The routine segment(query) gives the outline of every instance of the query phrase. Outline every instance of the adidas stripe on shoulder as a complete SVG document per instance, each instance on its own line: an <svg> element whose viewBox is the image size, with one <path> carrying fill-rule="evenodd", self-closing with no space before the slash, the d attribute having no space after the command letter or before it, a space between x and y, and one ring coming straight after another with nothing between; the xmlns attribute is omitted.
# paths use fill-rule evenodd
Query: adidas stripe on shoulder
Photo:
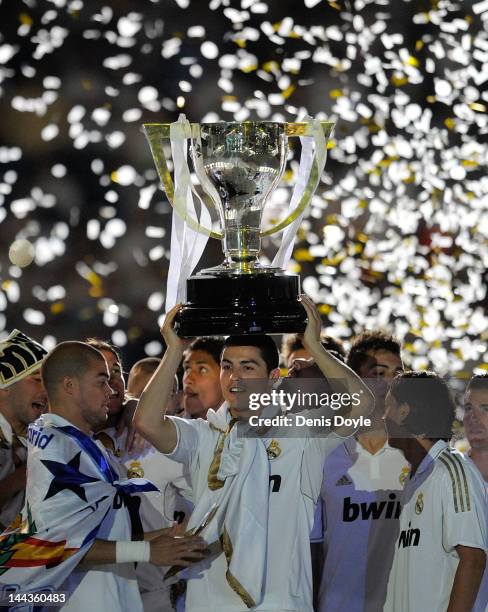
<svg viewBox="0 0 488 612"><path fill-rule="evenodd" d="M451 480L455 513L471 511L471 502L469 492L468 482L463 461L456 454L452 453L449 449L445 449L439 456L439 460L445 467Z"/></svg>

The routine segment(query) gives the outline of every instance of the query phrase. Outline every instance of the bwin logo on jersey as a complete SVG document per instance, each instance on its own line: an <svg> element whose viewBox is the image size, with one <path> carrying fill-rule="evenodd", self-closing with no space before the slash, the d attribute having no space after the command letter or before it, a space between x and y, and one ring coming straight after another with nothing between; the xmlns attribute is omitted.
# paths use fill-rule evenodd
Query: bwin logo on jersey
<svg viewBox="0 0 488 612"><path fill-rule="evenodd" d="M420 539L420 529L416 528L412 530L410 521L408 525L409 529L407 530L402 530L400 533L398 543L398 548L402 547L405 548L412 546L418 546Z"/></svg>
<svg viewBox="0 0 488 612"><path fill-rule="evenodd" d="M353 522L359 520L399 519L401 511L400 501L396 500L396 494L390 493L388 497L390 501L372 502L366 502L358 503L352 502L350 497L344 498L343 513L343 522Z"/></svg>

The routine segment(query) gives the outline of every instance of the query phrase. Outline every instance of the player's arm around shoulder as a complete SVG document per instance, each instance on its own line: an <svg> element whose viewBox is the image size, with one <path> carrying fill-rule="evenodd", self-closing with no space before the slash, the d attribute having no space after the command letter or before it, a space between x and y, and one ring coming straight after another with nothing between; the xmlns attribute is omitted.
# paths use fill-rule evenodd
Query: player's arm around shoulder
<svg viewBox="0 0 488 612"><path fill-rule="evenodd" d="M177 446L178 438L176 427L170 418L165 417L164 413L172 394L174 377L183 355L184 350L188 342L178 337L173 328L174 319L182 305L178 304L168 312L161 330L162 335L166 343L167 348L159 366L143 391L134 415L134 425L139 433L161 452L166 453L172 453Z"/></svg>

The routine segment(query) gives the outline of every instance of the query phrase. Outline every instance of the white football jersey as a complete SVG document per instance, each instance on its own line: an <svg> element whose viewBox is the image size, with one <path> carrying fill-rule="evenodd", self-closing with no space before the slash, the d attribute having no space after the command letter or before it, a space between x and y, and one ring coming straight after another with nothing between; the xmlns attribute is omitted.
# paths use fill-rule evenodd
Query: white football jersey
<svg viewBox="0 0 488 612"><path fill-rule="evenodd" d="M267 548L267 562L264 597L256 611L297 612L313 612L312 599L312 581L309 538L312 527L315 507L320 491L324 457L344 440L333 436L326 438L295 438L263 439L268 449L269 470L261 476L269 481L269 514ZM192 485L195 504L208 486L208 474L220 432L211 428L208 422L201 419L189 420L172 417L178 429L178 442L175 451L167 456L190 466ZM205 571L197 567L189 572L186 606L187 612L243 612L248 610L241 599L230 587L225 577L227 565L224 555L220 554ZM249 565L253 563L252 551L249 551Z"/></svg>
<svg viewBox="0 0 488 612"><path fill-rule="evenodd" d="M488 609L488 557L487 560L487 568L486 566L478 594L475 604L473 608L472 612L486 612ZM483 480L486 492L488 497L488 481ZM469 456L466 460L470 461L475 468L478 469L476 465ZM488 521L488 505L486 511ZM488 528L487 531L488 534Z"/></svg>
<svg viewBox="0 0 488 612"><path fill-rule="evenodd" d="M487 504L487 494L480 474L464 456L448 447L445 441L437 441L423 460L413 477L406 482L403 494L403 507L400 522L400 531L395 547L393 566L390 574L385 612L408 612L415 610L434 612L445 612L448 607L454 579L459 561L456 546L460 545L487 550L486 510Z"/></svg>
<svg viewBox="0 0 488 612"><path fill-rule="evenodd" d="M386 443L377 453L371 454L353 438L347 440L328 455L324 463L321 496L323 504L324 548L324 564L320 588L319 607L320 612L376 612L382 609L386 596L387 583L393 557L394 545L398 531L400 511L400 498L404 480L409 473L409 466L403 454Z"/></svg>

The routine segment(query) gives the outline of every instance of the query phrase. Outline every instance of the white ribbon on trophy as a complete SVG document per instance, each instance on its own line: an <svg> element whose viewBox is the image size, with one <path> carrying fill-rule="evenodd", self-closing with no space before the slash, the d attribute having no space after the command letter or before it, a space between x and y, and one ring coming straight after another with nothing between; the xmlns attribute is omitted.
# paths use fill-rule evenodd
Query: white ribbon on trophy
<svg viewBox="0 0 488 612"><path fill-rule="evenodd" d="M172 226L170 260L167 283L166 298L166 313L177 303L184 303L186 299L186 281L191 275L202 255L208 240L208 235L202 234L192 229L176 211L174 207L172 217ZM199 220L196 212L193 197L193 192L187 158L188 145L187 140L191 138L191 126L185 115L181 114L177 122L171 123L170 130L172 155L174 166L174 203L180 203L197 222L206 227L211 226L211 217L205 204L201 202L201 211Z"/></svg>
<svg viewBox="0 0 488 612"><path fill-rule="evenodd" d="M312 164L315 162L317 166L317 181L313 188L315 190L324 169L327 155L326 141L320 121L309 116L307 116L302 120L308 122L307 135L300 138L302 148L297 179L289 205L287 214L289 214L295 209L305 193L308 179L311 173ZM272 267L286 269L292 254L297 233L302 221L305 211L305 209L292 223L285 228L280 246L272 262Z"/></svg>

